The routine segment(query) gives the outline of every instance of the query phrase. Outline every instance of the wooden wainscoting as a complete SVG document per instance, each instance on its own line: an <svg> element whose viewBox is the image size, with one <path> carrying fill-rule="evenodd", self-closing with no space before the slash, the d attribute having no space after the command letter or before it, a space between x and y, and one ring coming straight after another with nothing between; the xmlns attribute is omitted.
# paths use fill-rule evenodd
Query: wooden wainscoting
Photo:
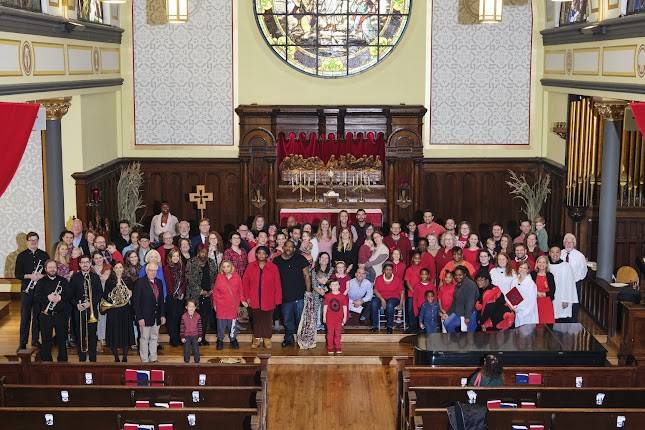
<svg viewBox="0 0 645 430"><path fill-rule="evenodd" d="M188 193L195 191L195 185L204 184L207 192L213 192L215 201L208 204L204 215L210 218L212 227L223 232L226 225L239 223L243 218L240 201L241 194L240 165L238 159L137 159L121 158L86 172L72 174L76 182L77 216L85 221L94 217L94 209L86 206L93 188L97 187L101 192L102 201L101 206L102 214L114 222L118 220L117 205L117 186L122 168L135 161L140 162L144 176L144 187L142 195L146 209L140 212L145 224L150 222L151 217L159 212L160 200L167 200L170 204L172 213L180 219L188 219L195 230L200 215L194 204L188 201Z"/></svg>
<svg viewBox="0 0 645 430"><path fill-rule="evenodd" d="M537 158L514 159L423 159L421 183L422 189L421 196L422 208L427 208L436 213L439 218L453 217L458 224L463 219L471 222L476 233L493 221L501 222L507 229L524 217L521 210L522 202L510 195L508 186L505 182L509 179L508 169L526 176L530 182L540 173L549 173L551 177L551 191L543 211L551 241L559 240L563 231L563 207L562 203L563 193L564 168L550 163L548 160Z"/></svg>

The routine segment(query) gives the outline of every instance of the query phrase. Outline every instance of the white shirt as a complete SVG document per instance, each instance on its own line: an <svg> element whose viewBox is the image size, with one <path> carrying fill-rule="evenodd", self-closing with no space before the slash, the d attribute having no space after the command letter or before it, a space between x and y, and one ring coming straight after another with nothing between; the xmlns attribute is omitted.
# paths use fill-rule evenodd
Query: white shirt
<svg viewBox="0 0 645 430"><path fill-rule="evenodd" d="M528 324L539 324L539 318L537 304L537 287L536 285L530 276L526 276L522 282L520 283L518 278L514 278L511 288L516 287L524 299L515 307L515 326L518 327Z"/></svg>
<svg viewBox="0 0 645 430"><path fill-rule="evenodd" d="M566 248L561 251L561 260L570 264L573 270L574 280L577 282L584 279L586 276L588 271L586 258L581 252L574 248L569 251Z"/></svg>
<svg viewBox="0 0 645 430"><path fill-rule="evenodd" d="M512 287L513 280L515 279L515 275L514 271L512 276L508 276L505 273L505 269L497 267L490 270L491 280L492 285L499 287L503 294L508 293Z"/></svg>
<svg viewBox="0 0 645 430"><path fill-rule="evenodd" d="M363 306L356 307L353 302L356 300L362 300L364 303L364 305L369 303L373 296L373 285L368 279L364 279L359 283L357 279L355 278L348 283L348 289L349 311L357 313L361 313L363 309Z"/></svg>
<svg viewBox="0 0 645 430"><path fill-rule="evenodd" d="M556 319L565 318L570 318L572 315L572 303L578 303L578 299L577 294L573 269L570 264L563 261L563 262L555 264L551 263L549 266L549 271L553 274L556 287L553 303L554 309L554 315ZM566 308L562 308L562 303L566 303L570 304Z"/></svg>

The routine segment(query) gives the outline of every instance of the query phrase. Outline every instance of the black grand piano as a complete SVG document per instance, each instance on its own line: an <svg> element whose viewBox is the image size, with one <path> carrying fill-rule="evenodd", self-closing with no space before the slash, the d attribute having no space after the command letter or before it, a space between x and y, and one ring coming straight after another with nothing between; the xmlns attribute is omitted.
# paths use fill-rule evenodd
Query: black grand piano
<svg viewBox="0 0 645 430"><path fill-rule="evenodd" d="M560 365L581 366L602 366L606 364L606 349L579 323L559 323L551 325L527 325L504 331L464 333L442 333L418 335L415 347L415 365L441 365L468 366L481 364L483 356L490 353L500 356L504 365L515 365L556 366Z"/></svg>

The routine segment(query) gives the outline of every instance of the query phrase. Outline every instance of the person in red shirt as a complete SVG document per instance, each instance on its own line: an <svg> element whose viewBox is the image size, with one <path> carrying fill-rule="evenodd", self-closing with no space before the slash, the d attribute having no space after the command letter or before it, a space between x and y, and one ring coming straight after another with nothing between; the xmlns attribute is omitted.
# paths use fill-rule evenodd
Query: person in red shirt
<svg viewBox="0 0 645 430"><path fill-rule="evenodd" d="M439 237L445 232L445 228L439 224L434 222L434 214L430 211L425 211L423 215L423 223L417 226L417 229L420 237L426 238L429 234L433 234Z"/></svg>
<svg viewBox="0 0 645 430"><path fill-rule="evenodd" d="M517 273L519 268L519 265L526 262L528 265L531 272L535 270L535 261L530 258L527 254L526 246L522 243L516 243L514 246L514 254L515 256L511 263L514 271Z"/></svg>
<svg viewBox="0 0 645 430"><path fill-rule="evenodd" d="M461 221L459 225L458 230L456 241L456 245L463 249L467 247L469 238L471 234L471 228L470 224L466 221Z"/></svg>
<svg viewBox="0 0 645 430"><path fill-rule="evenodd" d="M243 305L250 307L253 318L253 324L252 328L253 336L251 348L258 348L262 342L265 348L271 348L271 343L273 319L273 313L276 307L282 303L282 289L279 270L276 265L268 260L270 251L267 247L261 246L255 248L256 256L256 261L248 265L242 279L242 295Z"/></svg>
<svg viewBox="0 0 645 430"><path fill-rule="evenodd" d="M418 318L419 311L423 305L427 291L432 291L436 294L436 287L434 283L429 278L429 273L427 269L421 269L420 276L420 280L414 288L413 299L413 314L415 318Z"/></svg>
<svg viewBox="0 0 645 430"><path fill-rule="evenodd" d="M403 281L393 275L393 265L390 261L383 263L383 274L377 277L374 284L374 296L371 302L372 331L375 332L379 330L379 315L380 309L384 309L387 321L387 333L391 334L393 331L395 311L400 310L404 296Z"/></svg>
<svg viewBox="0 0 645 430"><path fill-rule="evenodd" d="M400 278L398 279L404 280L405 273L406 269L406 263L402 259L401 251L398 249L394 249L390 255L390 260L393 264L393 270L394 276Z"/></svg>
<svg viewBox="0 0 645 430"><path fill-rule="evenodd" d="M186 305L186 312L182 315L180 323L180 337L181 341L184 345L184 362L187 363L190 361L190 355L192 350L194 362L199 364L200 360L199 344L201 341L202 323L200 314L195 312L196 308L196 303L194 299L188 299Z"/></svg>
<svg viewBox="0 0 645 430"><path fill-rule="evenodd" d="M428 240L424 238L419 239L417 250L417 252L420 252L421 258L421 262L420 260L421 267L429 270L429 275L431 280L436 280L436 265L435 258L428 249ZM433 235L429 237L434 237Z"/></svg>
<svg viewBox="0 0 645 430"><path fill-rule="evenodd" d="M452 306L454 299L454 293L456 286L456 282L454 281L453 272L446 272L443 283L440 283L437 296L442 314L447 315L448 311Z"/></svg>
<svg viewBox="0 0 645 430"><path fill-rule="evenodd" d="M344 261L336 261L334 273L330 277L331 282L334 280L339 282L340 293L345 296L347 295L348 284L351 278L346 272L346 265Z"/></svg>
<svg viewBox="0 0 645 430"><path fill-rule="evenodd" d="M237 332L237 314L238 308L241 302L242 284L241 278L235 271L233 264L229 260L224 260L221 264L219 273L214 283L213 294L211 295L214 311L215 309L217 320L217 342L216 346L217 350L223 349L225 332L228 328L230 341L232 349L239 349L239 344L236 338Z"/></svg>
<svg viewBox="0 0 645 430"><path fill-rule="evenodd" d="M325 295L323 303L323 321L326 325L327 329L327 344L328 354L342 354L341 335L342 337L342 326L347 322L348 308L347 299L340 291L340 286L339 282L335 280L330 283L330 293Z"/></svg>
<svg viewBox="0 0 645 430"><path fill-rule="evenodd" d="M471 233L468 238L466 245L463 249L463 258L471 264L476 268L478 268L479 264L478 260L479 252L481 248L478 235L474 233Z"/></svg>
<svg viewBox="0 0 645 430"><path fill-rule="evenodd" d="M455 236L451 233L447 232L441 237L441 243L443 246L438 252L434 259L436 266L436 274L439 275L446 264L453 260L453 249L455 248L456 244Z"/></svg>
<svg viewBox="0 0 645 430"><path fill-rule="evenodd" d="M406 269L404 277L404 285L407 293L406 308L406 314L410 333L411 332L416 331L417 323L413 309L413 303L414 289L420 280L420 273L424 268L421 263L421 252L416 251L412 254L411 263Z"/></svg>
<svg viewBox="0 0 645 430"><path fill-rule="evenodd" d="M444 266L441 271L439 276L439 280L443 281L446 272L451 272L455 270L457 266L464 266L469 272L470 276L474 278L477 271L474 265L468 262L463 259L463 251L460 247L456 246L452 250L453 259Z"/></svg>
<svg viewBox="0 0 645 430"><path fill-rule="evenodd" d="M392 222L390 229L390 234L384 238L383 242L388 248L391 254L397 248L401 253L401 258L406 264L409 260L412 249L409 239L406 234L401 232L401 225L397 222Z"/></svg>

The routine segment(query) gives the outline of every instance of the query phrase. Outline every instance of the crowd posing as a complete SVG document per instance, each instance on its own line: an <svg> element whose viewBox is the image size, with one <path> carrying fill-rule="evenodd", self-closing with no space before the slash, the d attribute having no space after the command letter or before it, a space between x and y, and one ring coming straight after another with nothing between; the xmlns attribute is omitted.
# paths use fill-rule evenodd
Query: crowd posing
<svg viewBox="0 0 645 430"><path fill-rule="evenodd" d="M565 234L562 247L549 244L544 218L520 221L520 234L514 238L505 233L502 224L492 223L490 237L479 237L468 222L448 218L440 225L431 211L424 212L421 224L392 222L387 233L367 222L366 212L359 209L351 222L347 211L339 211L336 224L322 218L318 225L298 224L294 217L287 218L285 227L267 223L262 216L256 216L250 225L241 224L223 240L206 219L199 220L198 233L192 237L190 223L172 216L168 202L162 202L161 212L152 219L149 233L131 229L128 221L121 221L116 236L110 239L83 228L82 220L74 219L71 230L62 232L51 257L38 247L39 238L36 232L27 233L28 248L17 256L16 277L22 281L20 348L26 348L31 328L31 345L39 348L40 360L51 361L54 338L58 347L58 361L67 361L67 346L77 346L79 361L95 361L99 344L112 350L115 361L127 361L129 351L137 349L142 362L157 362L159 328L165 324L171 346L184 346L184 361L200 362L199 346L207 345L206 332L210 326L217 334L216 348L222 350L227 333L231 348L239 349L240 318L251 323L252 348L271 348L274 329L281 322L284 327L283 347L314 348L316 332L326 331L328 353L342 354L341 334L345 324L370 325L372 331L392 332L400 319L406 332L430 333L503 330L528 324L547 324L576 321L581 284L587 273L586 259L577 249L574 235Z"/></svg>

